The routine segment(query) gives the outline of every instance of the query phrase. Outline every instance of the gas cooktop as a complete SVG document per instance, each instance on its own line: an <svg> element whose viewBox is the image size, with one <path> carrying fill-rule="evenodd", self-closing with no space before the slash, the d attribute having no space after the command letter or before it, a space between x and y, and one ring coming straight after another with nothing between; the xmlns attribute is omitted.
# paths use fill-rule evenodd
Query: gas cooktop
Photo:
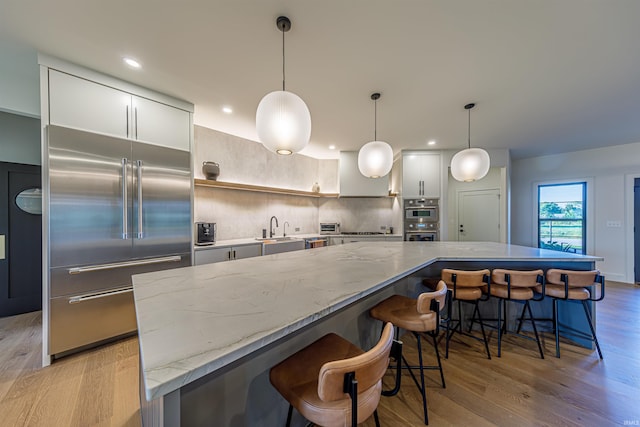
<svg viewBox="0 0 640 427"><path fill-rule="evenodd" d="M379 232L341 232L341 235L382 235L385 233Z"/></svg>

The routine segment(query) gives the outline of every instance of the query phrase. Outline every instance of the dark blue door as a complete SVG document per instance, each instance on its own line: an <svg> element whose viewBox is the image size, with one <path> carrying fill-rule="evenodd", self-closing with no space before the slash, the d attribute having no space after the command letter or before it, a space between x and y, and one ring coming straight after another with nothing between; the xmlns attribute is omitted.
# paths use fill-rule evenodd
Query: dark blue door
<svg viewBox="0 0 640 427"><path fill-rule="evenodd" d="M38 166L0 162L0 316L9 316L42 309L42 246L41 242L42 226L42 207L40 167Z"/></svg>

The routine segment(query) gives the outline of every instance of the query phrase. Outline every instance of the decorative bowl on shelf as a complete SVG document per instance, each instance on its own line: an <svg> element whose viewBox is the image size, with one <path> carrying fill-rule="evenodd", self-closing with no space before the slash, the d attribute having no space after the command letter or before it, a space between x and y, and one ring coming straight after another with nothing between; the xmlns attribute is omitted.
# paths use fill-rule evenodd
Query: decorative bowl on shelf
<svg viewBox="0 0 640 427"><path fill-rule="evenodd" d="M206 179L211 180L216 180L219 175L220 171L219 164L214 162L209 161L205 161L204 163L203 161L202 171L206 178Z"/></svg>

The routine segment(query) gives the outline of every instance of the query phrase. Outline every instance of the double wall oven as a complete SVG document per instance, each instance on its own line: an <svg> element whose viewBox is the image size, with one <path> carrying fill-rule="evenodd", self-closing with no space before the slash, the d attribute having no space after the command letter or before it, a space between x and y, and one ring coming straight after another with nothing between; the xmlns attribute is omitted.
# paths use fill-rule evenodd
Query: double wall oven
<svg viewBox="0 0 640 427"><path fill-rule="evenodd" d="M422 199L404 199L404 241L439 241L439 199Z"/></svg>

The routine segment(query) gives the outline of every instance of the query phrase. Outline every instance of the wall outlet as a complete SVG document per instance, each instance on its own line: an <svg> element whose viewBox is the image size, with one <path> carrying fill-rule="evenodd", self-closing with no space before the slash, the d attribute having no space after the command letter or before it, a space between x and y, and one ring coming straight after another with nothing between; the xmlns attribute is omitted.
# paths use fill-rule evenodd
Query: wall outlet
<svg viewBox="0 0 640 427"><path fill-rule="evenodd" d="M621 221L606 221L606 227L613 228L621 228L622 226L622 225Z"/></svg>
<svg viewBox="0 0 640 427"><path fill-rule="evenodd" d="M300 227L295 227L295 232L299 232L300 231Z"/></svg>

